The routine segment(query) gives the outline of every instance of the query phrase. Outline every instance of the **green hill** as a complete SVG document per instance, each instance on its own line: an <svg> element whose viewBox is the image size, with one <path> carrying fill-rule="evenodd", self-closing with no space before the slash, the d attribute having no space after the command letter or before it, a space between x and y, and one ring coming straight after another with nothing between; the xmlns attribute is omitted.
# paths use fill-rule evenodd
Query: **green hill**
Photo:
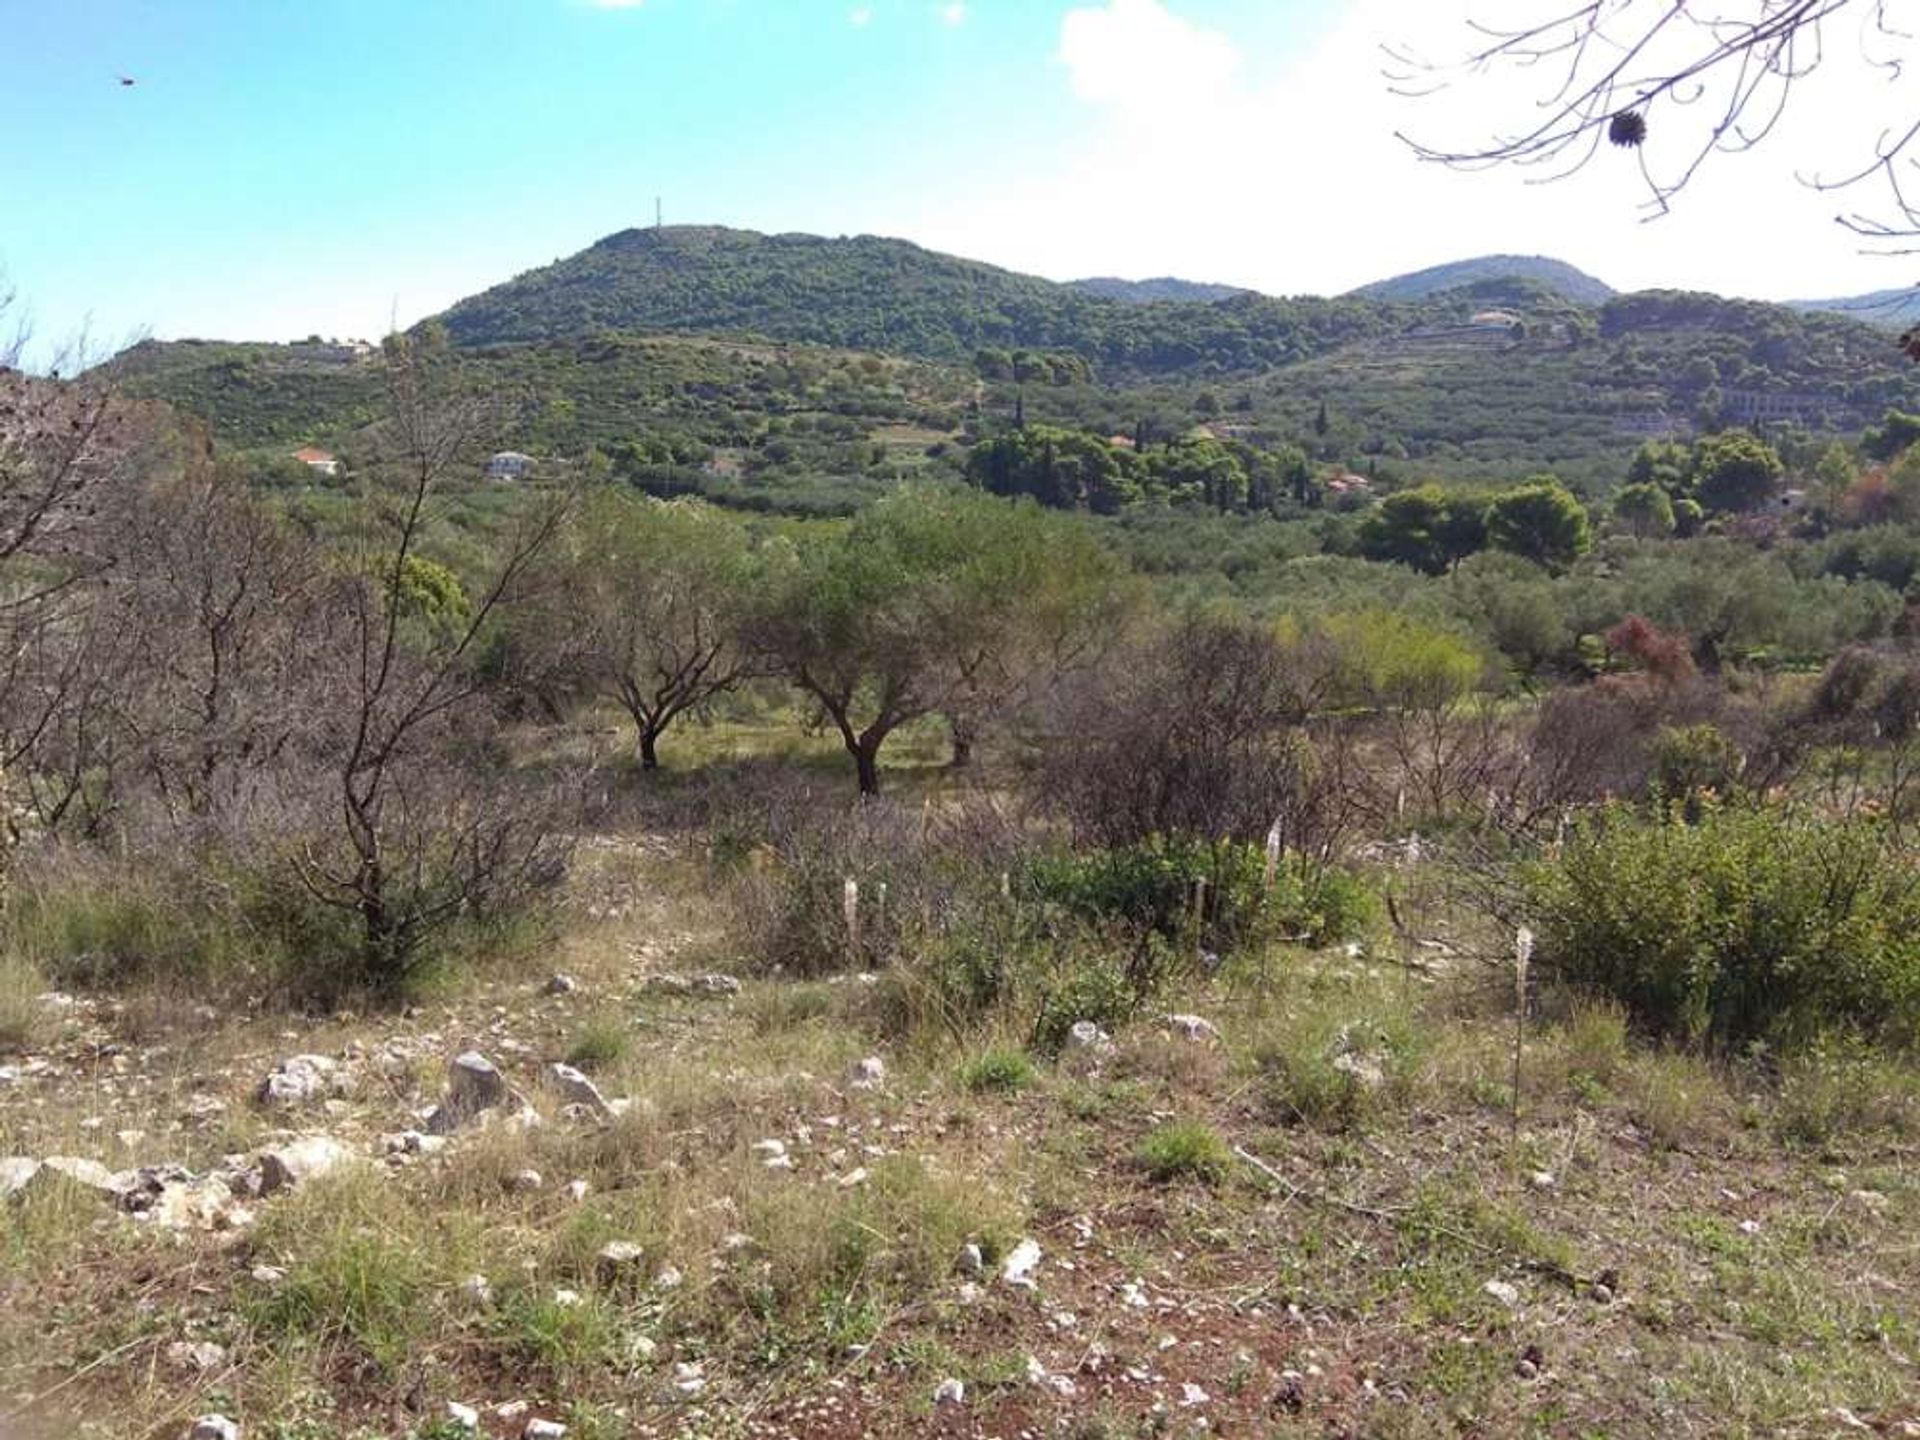
<svg viewBox="0 0 1920 1440"><path fill-rule="evenodd" d="M1601 305L1616 293L1609 285L1565 262L1547 257L1493 254L1431 267L1369 284L1350 292L1355 297L1408 302L1423 300L1459 288L1490 281L1524 280L1540 286L1580 305Z"/></svg>
<svg viewBox="0 0 1920 1440"><path fill-rule="evenodd" d="M1394 333L1414 318L1394 306L1365 300L1309 298L1284 300L1241 293L1212 304L1159 300L1137 304L927 250L905 241L867 236L842 239L700 227L621 231L576 254L459 302L441 317L456 342L465 345L555 340L608 331L742 334L964 362L984 347L1077 353L1108 376L1291 363L1365 337Z"/></svg>
<svg viewBox="0 0 1920 1440"><path fill-rule="evenodd" d="M1368 299L1280 300L1244 293L1219 301L1122 302L886 240L835 241L719 230L631 231L455 306L445 317L474 383L514 402L504 443L549 458L601 452L647 487L793 511L846 510L900 475L948 465L963 438L1022 414L1109 434L1179 435L1199 423L1262 447L1291 443L1387 478L1505 478L1550 470L1599 490L1613 485L1642 437L1708 425L1796 421L1814 430L1858 431L1892 407L1920 410L1920 368L1904 363L1883 332L1846 316L1674 291L1621 295L1589 308L1534 277L1486 275L1412 304ZM129 389L203 416L228 445L285 452L312 441L348 455L379 404L379 357L344 361L326 348L191 341L141 344L114 361ZM1498 323L1471 323L1486 308L1511 312Z"/></svg>

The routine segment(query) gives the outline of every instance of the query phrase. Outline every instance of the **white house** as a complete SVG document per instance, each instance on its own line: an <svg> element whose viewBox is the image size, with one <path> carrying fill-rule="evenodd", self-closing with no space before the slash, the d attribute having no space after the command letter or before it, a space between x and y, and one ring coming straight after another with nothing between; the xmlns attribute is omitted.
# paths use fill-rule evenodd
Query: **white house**
<svg viewBox="0 0 1920 1440"><path fill-rule="evenodd" d="M486 478L493 480L523 480L529 475L535 464L533 457L517 452L505 451L494 454L488 461L485 470Z"/></svg>

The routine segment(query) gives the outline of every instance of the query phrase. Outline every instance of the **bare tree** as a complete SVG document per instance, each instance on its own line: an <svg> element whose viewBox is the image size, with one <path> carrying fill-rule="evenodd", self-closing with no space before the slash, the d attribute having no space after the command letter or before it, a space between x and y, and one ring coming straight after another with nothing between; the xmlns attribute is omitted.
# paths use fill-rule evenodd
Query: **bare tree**
<svg viewBox="0 0 1920 1440"><path fill-rule="evenodd" d="M1895 25L1896 0L1591 0L1532 23L1508 27L1471 22L1472 44L1463 56L1436 62L1390 47L1389 78L1398 93L1422 97L1501 70L1537 71L1542 78L1537 101L1518 128L1466 146L1433 145L1401 135L1421 158L1468 170L1507 165L1539 168L1551 179L1581 169L1609 144L1634 151L1647 187L1649 216L1662 215L1711 157L1753 149L1775 132L1802 82L1834 59L1836 46L1850 44L1894 86L1904 85L1914 34ZM1836 217L1841 225L1892 254L1912 253L1920 228L1920 115L1868 137L1841 169L1801 177L1819 192L1851 191L1877 183L1883 193L1878 208L1848 210Z"/></svg>
<svg viewBox="0 0 1920 1440"><path fill-rule="evenodd" d="M117 530L116 547L125 558L109 579L105 607L137 651L122 705L127 730L162 804L172 815L200 817L237 804L285 754L304 721L294 700L305 659L323 643L316 630L324 618L315 602L325 573L319 550L253 501L242 476L215 459L205 432L188 428L181 469L132 496Z"/></svg>
<svg viewBox="0 0 1920 1440"><path fill-rule="evenodd" d="M553 872L558 850L546 812L475 791L475 778L500 766L499 755L488 755L483 674L474 662L481 638L557 533L567 506L561 491L536 497L500 546L490 572L460 611L424 624L416 592L433 503L452 477L477 467L484 443L496 432L498 406L464 387L439 336L393 336L385 347L389 412L377 435L366 495L371 514L358 565L334 577L328 598L336 632L314 694L318 725L313 742L338 816L329 838L308 842L300 861L301 877L318 901L353 913L358 924L362 981L373 989L396 989L412 975L431 933L461 915L482 912Z"/></svg>

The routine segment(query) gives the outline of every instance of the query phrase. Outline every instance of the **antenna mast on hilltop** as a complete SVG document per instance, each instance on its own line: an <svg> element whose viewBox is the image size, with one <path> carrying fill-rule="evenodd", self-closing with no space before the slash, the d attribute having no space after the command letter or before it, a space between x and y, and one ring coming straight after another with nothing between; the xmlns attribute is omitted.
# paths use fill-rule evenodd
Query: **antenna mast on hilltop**
<svg viewBox="0 0 1920 1440"><path fill-rule="evenodd" d="M656 196L656 229L663 228L663 202L661 197Z"/></svg>

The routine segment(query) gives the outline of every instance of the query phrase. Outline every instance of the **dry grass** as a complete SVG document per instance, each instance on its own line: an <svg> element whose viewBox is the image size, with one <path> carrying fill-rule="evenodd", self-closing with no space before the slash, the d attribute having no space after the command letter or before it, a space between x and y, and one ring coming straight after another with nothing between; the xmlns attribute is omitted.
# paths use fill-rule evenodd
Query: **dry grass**
<svg viewBox="0 0 1920 1440"><path fill-rule="evenodd" d="M303 1117L365 1150L367 1165L263 1204L244 1238L167 1235L107 1217L93 1197L52 1188L0 1210L9 1320L0 1330L5 1394L48 1397L28 1411L51 1435L176 1440L189 1415L220 1407L269 1440L425 1439L444 1401L523 1401L588 1435L920 1435L934 1430L1137 1435L1205 1419L1218 1434L1829 1434L1839 1405L1881 1424L1912 1418L1920 1266L1907 1238L1920 1218L1906 1071L1836 1063L1775 1089L1700 1061L1636 1046L1610 1011L1570 1008L1528 1034L1521 1138L1507 1137L1508 1017L1486 1000L1385 967L1294 953L1167 1000L1218 1022L1222 1039L1187 1040L1149 1014L1104 1050L1040 1062L1018 1049L1021 1027L989 1016L972 1036L882 1031L872 986L753 981L731 1002L649 994L640 977L724 949L698 875L646 847L610 846L586 870L587 895L554 962L582 979L578 994L545 996L539 974L483 974L413 1016L237 1023L197 1050L164 1028L116 1074L85 1034L54 1050L83 1079L0 1096L0 1135L14 1149L108 1155L113 1131L142 1121L134 1158L203 1164L266 1139L277 1122L244 1100L267 1059L302 1049L350 1055L362 1081L339 1115ZM444 1056L472 1044L495 1056L547 1114L547 1124L464 1134L448 1156L388 1172L373 1151L437 1092ZM612 1125L566 1122L535 1072L596 1033L596 1082L633 1103ZM995 1265L1027 1236L1044 1248L1033 1292L999 1282ZM183 1338L225 1347L216 1369L190 1373L166 1357ZM877 1051L888 1061L881 1088L850 1086L849 1063ZM933 1414L933 1386L951 1376L969 1387L964 1412ZM611 1271L598 1257L611 1240L640 1246L641 1263ZM212 1095L229 1109L176 1132L193 1099ZM765 1140L780 1140L793 1168L765 1165ZM475 1273L492 1286L485 1305L462 1292Z"/></svg>

